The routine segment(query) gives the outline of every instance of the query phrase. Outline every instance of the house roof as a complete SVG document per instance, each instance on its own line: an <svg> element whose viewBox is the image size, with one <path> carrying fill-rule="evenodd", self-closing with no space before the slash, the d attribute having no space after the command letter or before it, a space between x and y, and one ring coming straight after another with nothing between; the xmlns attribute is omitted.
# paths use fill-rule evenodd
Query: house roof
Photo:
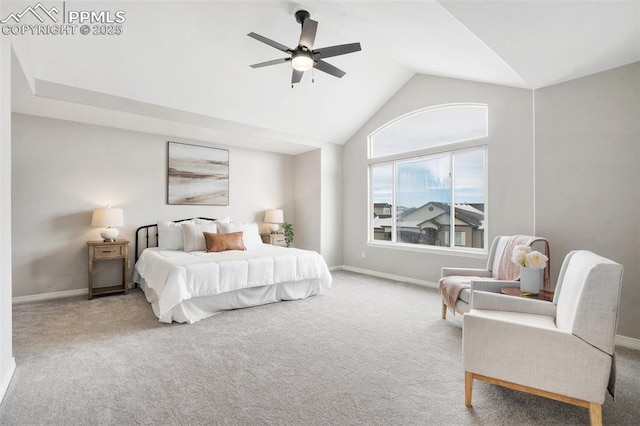
<svg viewBox="0 0 640 426"><path fill-rule="evenodd" d="M482 229L484 225L484 212L469 204L456 204L455 214L457 219L462 221L476 228ZM445 212L429 219L425 220L399 220L397 224L400 227L414 227L418 228L423 226L426 222L436 223L438 218L449 215L450 204L438 202L429 202L415 209L416 212L431 205L438 207ZM393 222L392 218L374 216L373 225L374 228L381 227L391 227Z"/></svg>
<svg viewBox="0 0 640 426"><path fill-rule="evenodd" d="M363 51L326 60L348 73L341 80L318 71L305 73L302 83L290 88L291 70L287 63L253 70L248 64L284 57L284 53L246 36L253 31L293 48L301 34L289 1L154 1L83 3L83 8L123 10L126 17L121 35L11 36L20 67L13 71L13 111L18 112L292 154L308 151L324 144L343 144L392 96L417 73L534 89L640 61L639 1L450 1L308 1L303 5L319 23L315 47L359 41ZM2 1L1 17L20 12L29 2Z"/></svg>

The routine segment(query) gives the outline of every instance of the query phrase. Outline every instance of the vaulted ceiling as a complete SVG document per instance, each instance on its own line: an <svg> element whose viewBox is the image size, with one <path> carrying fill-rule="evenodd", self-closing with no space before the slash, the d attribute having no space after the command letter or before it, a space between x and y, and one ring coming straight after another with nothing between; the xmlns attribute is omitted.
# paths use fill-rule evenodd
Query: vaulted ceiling
<svg viewBox="0 0 640 426"><path fill-rule="evenodd" d="M344 144L357 129L415 74L428 74L530 89L535 89L640 61L640 1L539 1L535 0L489 1L312 1L304 2L266 1L175 1L65 2L64 7L88 10L125 11L122 35L11 36L19 65L13 69L13 111L211 142L295 154L327 143ZM301 32L292 12L300 6L311 13L311 18L319 22L315 46L320 47L359 41L363 51L326 60L347 72L341 80L318 71L305 73L302 82L291 88L291 67L289 63L252 70L250 64L283 57L283 53L246 36L252 31L291 47L296 45ZM2 12L20 12L32 2L3 2Z"/></svg>

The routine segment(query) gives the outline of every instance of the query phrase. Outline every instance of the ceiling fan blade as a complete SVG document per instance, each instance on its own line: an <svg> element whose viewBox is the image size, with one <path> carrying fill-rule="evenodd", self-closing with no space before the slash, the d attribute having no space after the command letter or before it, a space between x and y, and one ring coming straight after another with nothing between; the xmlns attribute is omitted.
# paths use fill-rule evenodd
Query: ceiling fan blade
<svg viewBox="0 0 640 426"><path fill-rule="evenodd" d="M293 69L291 83L294 84L299 83L304 73L303 71L300 71Z"/></svg>
<svg viewBox="0 0 640 426"><path fill-rule="evenodd" d="M279 59L268 61L263 62L251 65L249 66L252 68L256 68L274 65L286 62L291 60L291 58L281 58L283 59Z"/></svg>
<svg viewBox="0 0 640 426"><path fill-rule="evenodd" d="M299 46L304 46L310 51L312 50L315 39L317 28L318 23L310 19L305 19L302 25L302 31L301 36L299 42Z"/></svg>
<svg viewBox="0 0 640 426"><path fill-rule="evenodd" d="M253 38L266 44L277 49L287 53L291 53L293 49L291 49L286 46L260 35L253 32L250 33L246 35Z"/></svg>
<svg viewBox="0 0 640 426"><path fill-rule="evenodd" d="M316 60L314 66L317 69L324 72L339 78L343 77L346 73L338 68L328 63L321 60Z"/></svg>
<svg viewBox="0 0 640 426"><path fill-rule="evenodd" d="M345 44L327 47L318 49L313 51L314 55L319 55L323 58L333 57L350 53L361 51L361 47L360 43L351 43L349 44Z"/></svg>

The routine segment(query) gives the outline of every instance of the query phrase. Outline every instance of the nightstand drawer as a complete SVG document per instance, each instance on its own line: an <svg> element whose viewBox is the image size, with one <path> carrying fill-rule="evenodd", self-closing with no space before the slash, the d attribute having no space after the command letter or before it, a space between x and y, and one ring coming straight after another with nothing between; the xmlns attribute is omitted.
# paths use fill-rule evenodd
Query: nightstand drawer
<svg viewBox="0 0 640 426"><path fill-rule="evenodd" d="M270 238L272 246L273 245L286 245L285 241L285 237L284 234L271 234L271 238Z"/></svg>
<svg viewBox="0 0 640 426"><path fill-rule="evenodd" d="M120 258L124 255L124 246L120 244L114 245L98 246L94 247L95 252L94 253L94 258L97 259Z"/></svg>
<svg viewBox="0 0 640 426"><path fill-rule="evenodd" d="M269 244L273 245L286 247L285 236L284 234L261 234L262 239L265 244Z"/></svg>

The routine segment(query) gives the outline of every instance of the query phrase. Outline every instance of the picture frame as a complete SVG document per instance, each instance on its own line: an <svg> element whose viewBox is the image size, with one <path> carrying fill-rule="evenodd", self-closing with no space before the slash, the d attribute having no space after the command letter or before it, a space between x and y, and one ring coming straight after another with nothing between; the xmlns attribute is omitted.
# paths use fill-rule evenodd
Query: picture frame
<svg viewBox="0 0 640 426"><path fill-rule="evenodd" d="M229 206L229 150L169 141L167 149L167 205L206 205Z"/></svg>

